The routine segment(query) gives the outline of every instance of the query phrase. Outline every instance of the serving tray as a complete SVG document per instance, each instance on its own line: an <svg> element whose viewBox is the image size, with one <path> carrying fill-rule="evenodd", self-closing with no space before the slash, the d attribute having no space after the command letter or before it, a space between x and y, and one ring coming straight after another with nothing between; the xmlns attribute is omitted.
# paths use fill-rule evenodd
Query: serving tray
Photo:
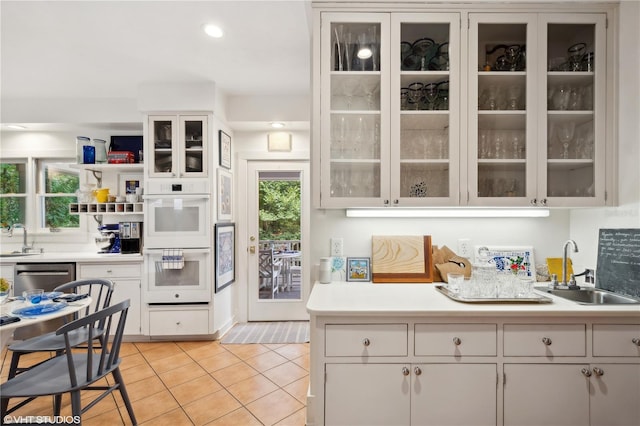
<svg viewBox="0 0 640 426"><path fill-rule="evenodd" d="M450 293L448 289L442 285L436 285L435 288L441 293L453 300L465 303L552 303L552 299L548 297L540 295L534 295L529 297L515 298L468 298L455 294Z"/></svg>
<svg viewBox="0 0 640 426"><path fill-rule="evenodd" d="M20 308L13 311L12 314L21 316L26 317L31 317L48 314L62 309L67 306L67 302L55 302L53 303L43 303L31 306Z"/></svg>

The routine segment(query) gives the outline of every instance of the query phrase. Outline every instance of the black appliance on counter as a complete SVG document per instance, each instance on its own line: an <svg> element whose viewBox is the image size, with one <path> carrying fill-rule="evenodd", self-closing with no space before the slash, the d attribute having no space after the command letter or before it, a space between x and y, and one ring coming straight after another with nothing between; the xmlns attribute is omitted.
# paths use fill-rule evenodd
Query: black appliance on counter
<svg viewBox="0 0 640 426"><path fill-rule="evenodd" d="M142 230L143 222L120 222L119 225L120 251L122 254L141 253L143 244L142 235Z"/></svg>

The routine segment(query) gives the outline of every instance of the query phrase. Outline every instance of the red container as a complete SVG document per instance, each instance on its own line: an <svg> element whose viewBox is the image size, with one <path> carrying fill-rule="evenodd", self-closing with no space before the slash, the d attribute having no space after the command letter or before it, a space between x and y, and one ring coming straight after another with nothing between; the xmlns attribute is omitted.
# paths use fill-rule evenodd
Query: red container
<svg viewBox="0 0 640 426"><path fill-rule="evenodd" d="M109 164L115 164L134 163L135 160L134 153L129 151L110 151L107 155L107 160Z"/></svg>

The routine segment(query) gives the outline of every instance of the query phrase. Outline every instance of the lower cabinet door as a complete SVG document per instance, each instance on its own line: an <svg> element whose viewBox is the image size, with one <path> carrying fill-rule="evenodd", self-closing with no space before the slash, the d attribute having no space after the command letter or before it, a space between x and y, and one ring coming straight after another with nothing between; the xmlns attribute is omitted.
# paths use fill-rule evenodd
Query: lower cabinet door
<svg viewBox="0 0 640 426"><path fill-rule="evenodd" d="M552 365L532 364L504 364L505 377L504 392L504 425L535 426L582 426L589 425L589 379L588 375L589 365L585 364L556 364Z"/></svg>
<svg viewBox="0 0 640 426"><path fill-rule="evenodd" d="M410 424L410 385L411 377L409 364L326 364L325 403L325 425L364 426L387 425L401 426Z"/></svg>
<svg viewBox="0 0 640 426"><path fill-rule="evenodd" d="M130 305L124 329L124 335L138 335L142 334L141 329L141 281L138 279L114 279L114 290L112 295L111 306L129 298L130 302ZM111 330L111 334L115 334L115 330Z"/></svg>
<svg viewBox="0 0 640 426"><path fill-rule="evenodd" d="M591 426L617 426L640 425L640 364L591 364L592 375L590 379L592 388L591 397Z"/></svg>
<svg viewBox="0 0 640 426"><path fill-rule="evenodd" d="M495 426L497 421L497 364L414 364L412 368L411 425L429 425L438 426L471 425L478 426L491 425Z"/></svg>

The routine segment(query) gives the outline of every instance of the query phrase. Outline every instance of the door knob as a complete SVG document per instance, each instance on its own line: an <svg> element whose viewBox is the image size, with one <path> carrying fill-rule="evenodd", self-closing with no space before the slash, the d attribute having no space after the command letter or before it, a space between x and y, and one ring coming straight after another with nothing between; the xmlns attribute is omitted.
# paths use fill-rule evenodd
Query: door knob
<svg viewBox="0 0 640 426"><path fill-rule="evenodd" d="M255 254L256 250L256 247L252 245L252 246L249 247L249 253L251 254Z"/></svg>

